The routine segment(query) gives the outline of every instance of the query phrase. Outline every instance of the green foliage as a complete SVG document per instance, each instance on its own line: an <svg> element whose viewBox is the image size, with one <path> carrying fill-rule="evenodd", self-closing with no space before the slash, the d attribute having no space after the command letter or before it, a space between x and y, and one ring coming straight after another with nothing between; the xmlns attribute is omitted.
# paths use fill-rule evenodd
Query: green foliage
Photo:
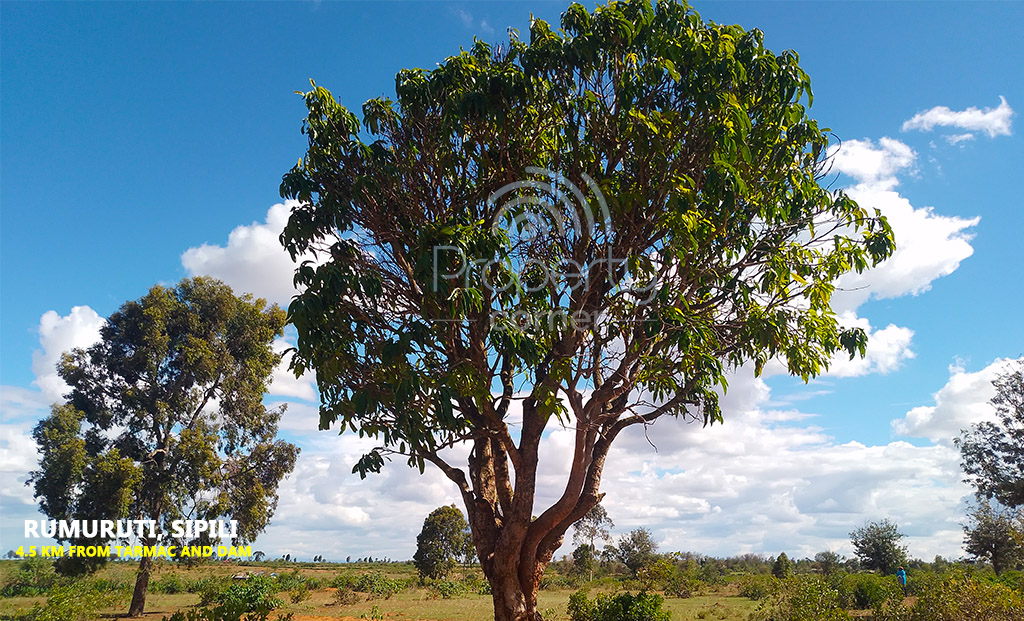
<svg viewBox="0 0 1024 621"><path fill-rule="evenodd" d="M763 575L745 576L741 582L740 596L755 600L760 600L767 596L771 591L772 587L772 578Z"/></svg>
<svg viewBox="0 0 1024 621"><path fill-rule="evenodd" d="M378 606L374 605L369 613L364 613L360 615L360 619L380 620L384 620L386 618L383 612L379 608Z"/></svg>
<svg viewBox="0 0 1024 621"><path fill-rule="evenodd" d="M349 605L357 603L362 599L351 587L348 586L338 587L334 596L334 600L337 604L344 605Z"/></svg>
<svg viewBox="0 0 1024 621"><path fill-rule="evenodd" d="M996 395L990 403L995 406L998 420L979 423L962 432L956 442L960 449L962 460L961 465L970 482L975 486L980 496L989 499L996 499L999 503L1008 507L1024 506L1024 470L1020 466L1024 461L1024 361L1013 362L993 383L996 389Z"/></svg>
<svg viewBox="0 0 1024 621"><path fill-rule="evenodd" d="M224 592L233 585L233 581L227 576L216 578L212 577L200 579L195 582L192 588L192 592L197 593L200 597L200 604L204 606L218 602Z"/></svg>
<svg viewBox="0 0 1024 621"><path fill-rule="evenodd" d="M53 563L40 557L29 557L18 562L17 571L0 589L0 597L37 596L47 593L57 582L57 576L54 570Z"/></svg>
<svg viewBox="0 0 1024 621"><path fill-rule="evenodd" d="M654 562L656 558L657 546L649 529L642 527L633 530L619 540L618 551L619 558L635 575L644 566Z"/></svg>
<svg viewBox="0 0 1024 621"><path fill-rule="evenodd" d="M573 543L578 545L586 542L592 550L596 551L595 542L599 540L604 541L610 538L609 529L614 528L614 523L608 515L606 509L599 503L593 507L578 521L574 525Z"/></svg>
<svg viewBox="0 0 1024 621"><path fill-rule="evenodd" d="M669 621L670 613L662 609L664 601L660 595L641 592L634 595L629 593L610 594L599 594L593 601L587 598L585 591L580 590L571 595L567 607L567 613L572 621Z"/></svg>
<svg viewBox="0 0 1024 621"><path fill-rule="evenodd" d="M374 571L360 576L355 581L352 587L355 591L366 593L378 597L389 599L394 595L405 589L407 585L405 582L387 577L382 571Z"/></svg>
<svg viewBox="0 0 1024 621"><path fill-rule="evenodd" d="M896 597L902 598L902 590L893 576L882 576L874 574L857 573L843 576L838 580L829 581L837 590L839 594L839 600L844 608L871 609L875 608L887 600Z"/></svg>
<svg viewBox="0 0 1024 621"><path fill-rule="evenodd" d="M232 609L238 608L244 612L270 611L281 606L283 602L276 597L279 585L273 579L263 576L251 576L243 580L237 581L223 590L214 598L214 602Z"/></svg>
<svg viewBox="0 0 1024 621"><path fill-rule="evenodd" d="M793 573L792 563L785 552L781 552L774 562L772 568L772 574L775 578L784 579L791 577Z"/></svg>
<svg viewBox="0 0 1024 621"><path fill-rule="evenodd" d="M964 548L967 553L977 559L990 562L996 575L1024 561L1024 509L1000 509L993 507L990 502L983 500L968 513L969 523L964 526L965 535Z"/></svg>
<svg viewBox="0 0 1024 621"><path fill-rule="evenodd" d="M276 506L278 483L294 466L298 448L276 438L280 410L268 411L261 401L280 356L273 351L273 340L282 334L285 312L247 294L237 298L225 284L205 276L182 281L172 288L156 286L138 300L127 302L109 317L100 331L100 341L86 350L77 349L63 357L57 371L71 388L67 404L54 406L49 417L39 422L32 433L41 450L40 467L29 476L43 513L56 520L145 518L155 520L161 530L169 531L169 521L182 518L207 519L230 517L236 520L242 542L251 540L265 528ZM72 575L92 570L107 558L65 557L57 569ZM110 543L101 538L71 538L72 544L99 545Z"/></svg>
<svg viewBox="0 0 1024 621"><path fill-rule="evenodd" d="M51 590L45 606L37 606L26 617L26 621L89 621L97 617L96 613L99 609L116 604L121 599L115 594L98 590L86 581L78 581L67 585L54 586Z"/></svg>
<svg viewBox="0 0 1024 621"><path fill-rule="evenodd" d="M177 612L168 617L164 617L162 621L268 621L271 610L263 608L256 610L247 610L245 605L238 602L222 604L212 608L201 608ZM294 618L292 613L275 615L275 621L290 621Z"/></svg>
<svg viewBox="0 0 1024 621"><path fill-rule="evenodd" d="M875 609L872 617L873 621L1018 621L1024 617L1024 594L1000 584L986 583L967 576L949 576L934 588L921 592L917 601L910 606L904 605L901 595L891 599Z"/></svg>
<svg viewBox="0 0 1024 621"><path fill-rule="evenodd" d="M573 563L570 571L573 575L582 576L592 576L597 562L596 551L590 544L583 543L576 547L572 553Z"/></svg>
<svg viewBox="0 0 1024 621"><path fill-rule="evenodd" d="M299 586L296 586L288 590L288 596L290 601L294 604L298 604L306 600L310 597L310 590L304 584Z"/></svg>
<svg viewBox="0 0 1024 621"><path fill-rule="evenodd" d="M751 617L751 621L841 621L849 618L840 601L839 592L826 581L814 576L798 576L782 580L773 580L771 588Z"/></svg>
<svg viewBox="0 0 1024 621"><path fill-rule="evenodd" d="M430 591L436 597L444 599L451 599L465 595L468 591L467 587L463 582L459 582L447 580L438 580L430 584Z"/></svg>
<svg viewBox="0 0 1024 621"><path fill-rule="evenodd" d="M622 429L666 416L697 415L706 425L723 421L718 397L729 369L750 363L758 374L773 359L804 380L823 372L835 353L864 356L868 338L861 328L842 328L830 306L835 281L845 273L862 271L891 256L895 246L886 219L821 184L828 153L827 131L808 115L810 80L794 53L768 50L761 31L707 22L683 2L628 0L589 9L574 3L555 26L532 18L527 38L512 30L500 47L479 41L430 70L409 68L397 74L394 97L375 97L353 113L315 82L304 97L306 152L281 181L281 196L297 200L280 240L298 265L289 317L299 336L290 367L297 375L315 369L321 398L320 425L373 439L374 447L352 466L362 476L381 471L389 455L402 455L419 471L434 463L460 488L481 554L493 553L500 538L522 554L520 571L541 570L571 523L600 501L600 464ZM573 460L571 493L534 516L536 482L511 477L535 476L543 434L554 423L585 431ZM444 461L443 449L471 437L467 472ZM510 432L507 416L513 403L522 404L522 427ZM638 398L662 404L636 417ZM628 553L634 572L650 559Z"/></svg>
<svg viewBox="0 0 1024 621"><path fill-rule="evenodd" d="M417 537L417 549L412 560L421 578L444 579L454 568L458 560L472 555L472 538L469 532L469 528L463 515L454 505L438 507L425 518L421 531Z"/></svg>
<svg viewBox="0 0 1024 621"><path fill-rule="evenodd" d="M844 557L833 551L824 551L816 554L814 560L823 574L830 575L836 572L844 561Z"/></svg>
<svg viewBox="0 0 1024 621"><path fill-rule="evenodd" d="M172 572L163 575L156 579L151 581L149 585L149 590L156 593L173 594L188 592L190 584L176 572Z"/></svg>
<svg viewBox="0 0 1024 621"><path fill-rule="evenodd" d="M850 533L851 540L858 558L863 568L875 570L888 574L895 574L899 566L907 564L906 547L898 545L904 535L900 533L897 525L888 519L877 522L868 523Z"/></svg>
<svg viewBox="0 0 1024 621"><path fill-rule="evenodd" d="M572 255L594 260L617 246L635 278L663 298L657 308L607 299L596 302L613 324L643 318L651 322L643 338L661 345L642 361L637 383L660 395L684 388L703 405L706 422L720 419L713 388L723 380L724 365L784 357L791 372L806 378L821 371L835 350L864 353L864 331L840 329L828 307L835 279L844 272L864 269L892 254L894 240L884 219L818 184L828 139L802 103L811 99L810 81L794 53L772 54L759 31L705 22L683 3L637 1L610 4L591 14L577 4L564 14L562 33L541 20L531 20L529 43L514 34L500 52L481 41L431 70L402 70L396 77L396 97L366 101L361 120L318 84L305 94L307 153L282 179L281 195L298 200L281 239L294 258L315 248L326 251L327 263L304 262L295 273L301 291L288 310L299 334L294 371L317 368L322 395L321 426L339 425L380 439L386 446L407 447L412 466L469 426L483 426L457 398L489 398L487 367L448 356L443 321L475 325L487 350L509 357L512 372L534 373L559 336L543 326L517 327L491 321L524 309L544 317L575 311L556 296L540 295L516 269L534 259L547 266ZM492 230L504 213L487 198L511 180L524 179L527 165L552 169L581 184L586 174L609 199L608 226L612 232L642 226L630 239L657 240L663 256L681 257L682 269L663 272L649 260L651 246L628 247L609 236L565 239L542 255L519 256L515 235ZM468 282L436 282L433 248L453 248L449 273L474 259L493 261L493 274L471 274ZM384 456L375 450L355 464L361 474L380 470ZM367 254L346 233L357 230L376 251ZM562 274L549 288L564 293L572 277ZM557 394L537 381L535 399ZM384 292L398 308L378 304ZM486 282L501 282L500 291L489 290Z"/></svg>

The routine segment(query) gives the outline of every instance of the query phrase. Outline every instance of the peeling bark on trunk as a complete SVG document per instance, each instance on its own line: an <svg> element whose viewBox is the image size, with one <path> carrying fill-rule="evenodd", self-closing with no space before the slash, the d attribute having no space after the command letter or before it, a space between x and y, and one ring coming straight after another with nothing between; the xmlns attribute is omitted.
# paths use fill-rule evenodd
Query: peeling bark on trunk
<svg viewBox="0 0 1024 621"><path fill-rule="evenodd" d="M530 598L523 591L516 576L503 575L490 578L495 621L542 621L536 610L536 592ZM533 603L532 607L529 603L532 598Z"/></svg>

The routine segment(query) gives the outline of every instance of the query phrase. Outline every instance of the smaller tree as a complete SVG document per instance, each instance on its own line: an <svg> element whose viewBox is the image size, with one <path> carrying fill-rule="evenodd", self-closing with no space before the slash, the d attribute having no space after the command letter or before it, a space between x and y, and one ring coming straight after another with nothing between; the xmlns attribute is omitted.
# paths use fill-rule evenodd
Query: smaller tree
<svg viewBox="0 0 1024 621"><path fill-rule="evenodd" d="M861 565L865 569L876 570L886 574L894 574L898 567L906 563L907 548L899 544L904 535L900 533L897 525L888 519L878 522L868 523L850 533L851 541Z"/></svg>
<svg viewBox="0 0 1024 621"><path fill-rule="evenodd" d="M844 561L844 557L833 551L824 551L816 554L814 559L822 573L826 575L831 575L839 568Z"/></svg>
<svg viewBox="0 0 1024 621"><path fill-rule="evenodd" d="M454 568L458 559L472 555L472 543L468 525L461 511L454 505L440 507L429 514L425 519L420 533L417 537L417 549L413 559L420 578L444 579Z"/></svg>
<svg viewBox="0 0 1024 621"><path fill-rule="evenodd" d="M966 552L977 559L990 562L996 574L1000 575L1005 569L1013 567L1024 560L1024 511L1005 508L999 509L992 506L989 502L982 500L968 515L969 523L964 526L965 535L964 544Z"/></svg>
<svg viewBox="0 0 1024 621"><path fill-rule="evenodd" d="M67 402L54 405L49 416L40 421L32 432L40 453L39 468L28 477L44 514L55 520L98 520L147 519L166 534L179 519L206 520L229 518L237 522L239 542L250 542L265 529L277 506L279 483L293 468L300 449L276 437L283 408L268 409L262 401L282 355L273 352L274 339L282 335L286 312L250 295L236 296L226 284L208 277L185 279L173 287L155 286L143 297L127 302L105 320L96 344L64 354L57 372L68 385ZM141 557L128 615L134 617L144 615L153 558ZM107 557L87 558L76 555L60 558L60 570L71 573L94 570ZM107 545L112 538L100 532L88 537L83 533L64 539L75 545ZM157 545L158 539L148 533L139 537L143 546ZM208 536L186 544L212 544Z"/></svg>
<svg viewBox="0 0 1024 621"><path fill-rule="evenodd" d="M1001 504L1008 507L1024 506L1024 359L1021 359L992 383L996 389L996 396L990 401L996 409L997 420L982 422L963 432L955 441L961 452L962 467L967 476L966 482L975 486L979 495L989 499L996 499Z"/></svg>
<svg viewBox="0 0 1024 621"><path fill-rule="evenodd" d="M610 538L610 529L615 527L604 507L599 503L589 510L574 526L573 544L588 543L591 549L596 550L595 542L598 540L605 541Z"/></svg>
<svg viewBox="0 0 1024 621"><path fill-rule="evenodd" d="M621 538L618 548L619 559L635 574L643 567L654 561L657 553L657 545L653 538L651 531L642 527L634 530Z"/></svg>
<svg viewBox="0 0 1024 621"><path fill-rule="evenodd" d="M779 579L785 579L791 577L793 573L793 568L792 563L785 552L781 552L774 562L772 568L772 575Z"/></svg>
<svg viewBox="0 0 1024 621"><path fill-rule="evenodd" d="M589 544L584 543L576 547L572 553L573 561L573 565L571 571L574 575L583 576L588 575L592 581L597 558L596 549Z"/></svg>

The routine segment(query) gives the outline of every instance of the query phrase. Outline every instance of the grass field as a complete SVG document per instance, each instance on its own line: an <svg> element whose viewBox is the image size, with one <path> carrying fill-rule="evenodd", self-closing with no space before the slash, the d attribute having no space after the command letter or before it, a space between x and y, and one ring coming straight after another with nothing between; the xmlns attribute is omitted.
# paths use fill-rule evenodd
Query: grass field
<svg viewBox="0 0 1024 621"><path fill-rule="evenodd" d="M387 599L358 593L360 601L348 605L335 602L337 588L321 586L310 591L307 599L298 603L290 602L289 591L283 591L277 595L284 603L275 613L294 613L294 621L315 621L363 619L381 619L411 621L477 621L492 618L491 596L472 593L444 599L428 588L413 585ZM302 578L317 580L324 586L340 574L356 574L380 569L390 577L411 582L416 571L407 564L328 564L312 566L302 564L266 563L257 564L213 563L191 568L180 567L168 562L159 562L151 579L152 585L176 575L186 584L205 578L219 578L245 572L289 574L297 571ZM737 589L726 585L690 598L666 598L665 608L671 612L674 621L697 619L728 621L746 620L757 603L738 595ZM134 563L111 563L93 578L119 585L110 593L112 605L101 608L97 614L98 619L117 618L124 615L137 568ZM162 593L154 590L148 595L146 619L159 620L179 610L186 610L199 604L200 597L196 592ZM566 606L573 589L552 589L539 592L539 607L546 621L567 621ZM0 598L0 619L18 619L37 605L45 604L46 596ZM0 584L6 584L16 574L20 561L1 561L0 566ZM601 587L609 591L615 587Z"/></svg>

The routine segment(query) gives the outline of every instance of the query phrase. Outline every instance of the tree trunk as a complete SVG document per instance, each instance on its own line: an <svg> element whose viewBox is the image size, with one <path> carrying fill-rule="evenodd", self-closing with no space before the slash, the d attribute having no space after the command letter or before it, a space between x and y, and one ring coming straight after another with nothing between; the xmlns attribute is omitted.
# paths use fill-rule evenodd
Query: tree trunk
<svg viewBox="0 0 1024 621"><path fill-rule="evenodd" d="M495 621L543 621L536 609L537 591L535 584L528 594L515 574L508 575L495 573L488 577L491 587Z"/></svg>
<svg viewBox="0 0 1024 621"><path fill-rule="evenodd" d="M139 617L143 615L152 565L152 558L144 555L140 561L136 582L128 614L129 617Z"/></svg>

